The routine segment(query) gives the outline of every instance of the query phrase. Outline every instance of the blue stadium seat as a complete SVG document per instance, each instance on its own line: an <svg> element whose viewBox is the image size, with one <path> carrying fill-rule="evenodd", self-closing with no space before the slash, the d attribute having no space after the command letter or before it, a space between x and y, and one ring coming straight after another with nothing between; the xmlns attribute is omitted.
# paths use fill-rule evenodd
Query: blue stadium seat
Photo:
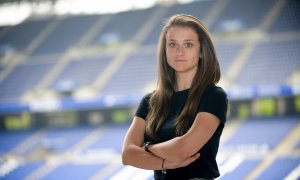
<svg viewBox="0 0 300 180"><path fill-rule="evenodd" d="M7 46L17 51L24 51L37 36L38 35L44 30L48 23L50 23L53 19L49 18L51 19L47 19L35 21L26 21L14 26L11 26L8 30L4 35L2 38L0 35L0 49L5 46Z"/></svg>
<svg viewBox="0 0 300 180"><path fill-rule="evenodd" d="M105 165L103 164L99 164L77 163L65 163L57 167L52 171L41 179L47 180L60 179L66 179L79 180L88 179L92 177L98 171L105 167Z"/></svg>
<svg viewBox="0 0 300 180"><path fill-rule="evenodd" d="M50 87L56 89L57 85L65 81L70 81L74 82L77 86L83 86L92 84L96 79L112 60L115 57L112 55L98 55L94 56L91 56L83 57L76 59L72 59L64 69L58 76L54 81Z"/></svg>
<svg viewBox="0 0 300 180"><path fill-rule="evenodd" d="M61 21L57 27L50 34L44 41L33 53L33 55L50 54L56 54L63 53L70 47L76 45L80 39L82 37L86 34L91 27L100 17L99 15L85 15L87 16L82 15L80 16L71 16L64 19L60 20Z"/></svg>
<svg viewBox="0 0 300 180"><path fill-rule="evenodd" d="M283 139L295 126L297 122L297 118L288 118L280 119L282 118L277 119L267 118L262 119L253 119L245 121L235 132L229 140L225 142L224 146L240 146L249 147L254 145L257 146L263 146L267 145L267 149L272 149L278 145Z"/></svg>
<svg viewBox="0 0 300 180"><path fill-rule="evenodd" d="M32 89L42 80L53 66L54 64L51 62L46 62L44 63L30 63L18 65L18 66L14 68L12 72L1 82L0 83L0 101L3 102L9 102L13 101L15 102L19 101L22 96L27 91Z"/></svg>
<svg viewBox="0 0 300 180"><path fill-rule="evenodd" d="M273 33L280 32L299 31L300 29L300 20L299 22L300 16L300 2L297 0L287 0L277 19L275 19L273 25L270 27L269 32Z"/></svg>
<svg viewBox="0 0 300 180"><path fill-rule="evenodd" d="M11 172L3 177L0 177L0 179L6 180L21 179L25 178L28 175L35 170L42 166L45 163L42 161L30 161L23 164L22 164Z"/></svg>
<svg viewBox="0 0 300 180"><path fill-rule="evenodd" d="M125 61L118 71L111 79L100 93L100 95L124 95L129 94L127 95L134 94L138 95L144 93L144 89L147 84L155 81L157 74L156 54L154 49L144 53L142 49L138 49L130 55Z"/></svg>
<svg viewBox="0 0 300 180"><path fill-rule="evenodd" d="M32 129L33 130L19 131L12 131L8 132L4 131L0 131L0 155L3 155L8 153L15 148L20 144L24 142L24 140L25 140L36 132L36 131Z"/></svg>
<svg viewBox="0 0 300 180"><path fill-rule="evenodd" d="M40 141L36 143L36 148L42 148L50 152L57 153L63 153L68 151L69 150L81 140L89 134L94 128L90 127L83 127L61 128L57 127L59 128L54 128L47 130L40 140Z"/></svg>
<svg viewBox="0 0 300 180"><path fill-rule="evenodd" d="M122 146L125 135L129 127L127 126L113 126L109 127L109 126L105 128L102 133L97 140L97 141L86 148L86 150L101 149L111 149L112 151L116 151L117 153L121 153Z"/></svg>
<svg viewBox="0 0 300 180"><path fill-rule="evenodd" d="M229 41L229 42L216 41L215 46L218 58L220 64L221 72L225 75L229 68L231 64L238 55L243 48L245 43L243 42L233 42Z"/></svg>
<svg viewBox="0 0 300 180"><path fill-rule="evenodd" d="M112 18L105 27L98 32L98 33L93 40L92 38L91 44L105 45L111 43L111 41L115 41L112 43L120 43L132 40L138 31L142 28L144 24L153 13L154 12L154 8L150 8L148 9L142 10L138 10L123 12L116 14L112 15Z"/></svg>
<svg viewBox="0 0 300 180"><path fill-rule="evenodd" d="M240 71L235 81L235 84L240 85L250 85L248 86L257 85L273 85L271 84L280 85L286 85L288 79L292 74L294 72L300 69L300 65L298 57L300 57L300 53L299 49L300 45L300 40L296 39L288 40L275 40L271 41L261 42L257 45L252 53L248 58L246 62Z"/></svg>
<svg viewBox="0 0 300 180"><path fill-rule="evenodd" d="M262 1L258 0L250 0L252 1L244 0L231 0L224 9L215 23L212 28L212 32L215 33L225 32L232 31L240 31L247 30L253 28L258 28L262 22L262 21L271 8L275 1L276 0L266 0Z"/></svg>
<svg viewBox="0 0 300 180"><path fill-rule="evenodd" d="M280 179L285 179L295 168L299 167L300 163L300 158L298 157L283 156L283 157L278 158L264 171L256 178L259 179ZM297 180L299 177L298 175L298 177Z"/></svg>
<svg viewBox="0 0 300 180"><path fill-rule="evenodd" d="M217 179L224 180L241 179L245 179L245 178L262 160L260 159L246 159L236 168L232 171L223 175L222 169L221 172L221 176Z"/></svg>

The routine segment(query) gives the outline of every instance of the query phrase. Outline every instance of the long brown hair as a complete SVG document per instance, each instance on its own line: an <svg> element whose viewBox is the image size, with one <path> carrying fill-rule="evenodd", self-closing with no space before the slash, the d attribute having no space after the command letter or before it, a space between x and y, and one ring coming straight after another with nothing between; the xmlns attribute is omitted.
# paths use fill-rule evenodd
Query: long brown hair
<svg viewBox="0 0 300 180"><path fill-rule="evenodd" d="M190 15L183 14L179 14L170 17L163 28L161 32L158 44L158 75L157 88L150 97L149 106L149 112L146 118L146 124L145 131L152 139L158 140L156 133L169 113L170 107L170 101L173 94L176 81L175 72L167 63L166 48L166 35L170 29L175 26L179 26L190 27L197 33L200 44L200 56L197 71L191 85L186 103L176 120L176 131L177 135L182 135L188 130L197 112L197 107L204 91L209 85L216 84L220 79L221 74L219 64L213 44L208 31L202 22L198 19Z"/></svg>

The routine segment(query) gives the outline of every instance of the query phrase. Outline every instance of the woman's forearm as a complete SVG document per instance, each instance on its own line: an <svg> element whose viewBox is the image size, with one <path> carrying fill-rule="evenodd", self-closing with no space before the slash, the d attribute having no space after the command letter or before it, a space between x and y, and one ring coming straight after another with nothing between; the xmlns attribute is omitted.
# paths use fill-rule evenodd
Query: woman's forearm
<svg viewBox="0 0 300 180"><path fill-rule="evenodd" d="M186 147L186 145L183 138L181 137L177 137L175 138L170 140L162 143L154 144L150 146L149 145L149 150L155 155L162 158L172 162L180 162L185 160L193 155Z"/></svg>
<svg viewBox="0 0 300 180"><path fill-rule="evenodd" d="M187 133L183 135L161 143L155 144L149 147L149 150L155 155L163 158L173 162L179 162L184 160L192 156L198 152L208 141L213 135L220 123L220 120L212 114L203 112L197 114L196 118L192 126Z"/></svg>
<svg viewBox="0 0 300 180"><path fill-rule="evenodd" d="M123 150L122 157L122 161L124 165L130 165L138 168L150 170L161 170L163 166L166 169L173 169L177 168L184 167L195 161L195 160L199 158L200 154L198 153L185 159L181 161L176 161L178 162L168 160L161 157L159 157L152 153L146 152L143 147L132 145ZM164 165L161 164L164 162Z"/></svg>
<svg viewBox="0 0 300 180"><path fill-rule="evenodd" d="M143 147L140 147L135 145L131 145L129 146L123 150L122 157L122 161L124 165L130 165L139 168L150 170L160 170L161 168L162 161L163 159L154 155L155 154L150 153L145 151Z"/></svg>

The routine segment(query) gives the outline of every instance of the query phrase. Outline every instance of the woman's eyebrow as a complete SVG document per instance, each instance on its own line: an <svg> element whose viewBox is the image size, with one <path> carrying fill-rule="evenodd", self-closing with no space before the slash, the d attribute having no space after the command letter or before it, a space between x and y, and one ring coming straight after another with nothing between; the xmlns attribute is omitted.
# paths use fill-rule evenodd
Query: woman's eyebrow
<svg viewBox="0 0 300 180"><path fill-rule="evenodd" d="M186 42L190 42L197 41L192 39L187 39L183 41ZM166 40L169 41L178 41L174 39L168 39L170 40Z"/></svg>
<svg viewBox="0 0 300 180"><path fill-rule="evenodd" d="M186 41L190 42L191 40L191 42L196 40L191 39L187 39L183 41L187 42Z"/></svg>

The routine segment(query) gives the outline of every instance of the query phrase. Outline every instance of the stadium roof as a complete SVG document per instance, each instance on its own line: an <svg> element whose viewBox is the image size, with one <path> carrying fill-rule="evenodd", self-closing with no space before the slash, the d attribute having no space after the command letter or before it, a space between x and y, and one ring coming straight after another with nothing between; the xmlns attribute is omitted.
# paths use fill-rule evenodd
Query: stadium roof
<svg viewBox="0 0 300 180"><path fill-rule="evenodd" d="M102 0L103 1L97 0L0 0L0 26L7 25L12 25L17 24L21 22L30 16L34 15L34 16L54 14L96 14L111 13L129 10L132 9L138 9L150 7L158 2L167 1L165 0L109 0L110 1Z"/></svg>
<svg viewBox="0 0 300 180"><path fill-rule="evenodd" d="M19 23L29 17L34 15L35 17L56 14L60 15L65 14L96 14L113 13L135 9L141 9L150 7L158 3L185 3L190 2L195 0L131 0L0 0L0 26L10 25L14 25Z"/></svg>
<svg viewBox="0 0 300 180"><path fill-rule="evenodd" d="M39 2L47 2L45 1L54 2L58 0L0 0L0 4L11 3L17 3L30 2L34 3Z"/></svg>

